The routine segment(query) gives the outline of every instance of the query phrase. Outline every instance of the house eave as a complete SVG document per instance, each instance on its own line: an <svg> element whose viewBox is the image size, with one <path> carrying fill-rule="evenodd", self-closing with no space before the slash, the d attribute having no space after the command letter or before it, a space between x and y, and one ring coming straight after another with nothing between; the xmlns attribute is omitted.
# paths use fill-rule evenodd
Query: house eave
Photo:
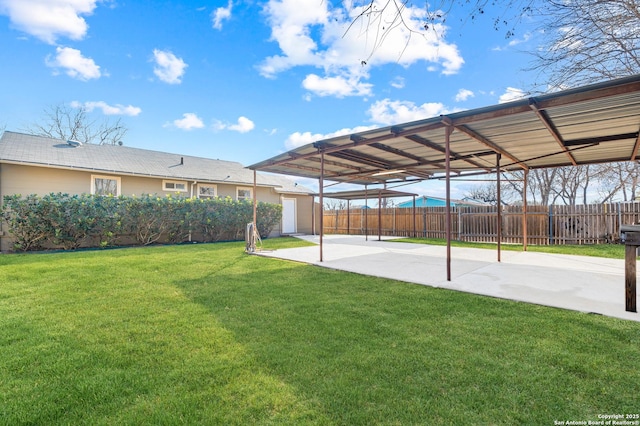
<svg viewBox="0 0 640 426"><path fill-rule="evenodd" d="M254 182L246 182L226 180L204 179L200 177L180 176L171 175L149 174L109 169L97 168L79 167L59 165L50 163L34 162L9 160L5 159L0 159L0 164L7 164L46 168L62 170L67 170L94 173L109 174L120 176L142 177L159 179L176 180L182 180L190 182L237 185L242 186L252 186ZM272 188L277 189L282 187L274 185L270 185L258 183L257 187Z"/></svg>

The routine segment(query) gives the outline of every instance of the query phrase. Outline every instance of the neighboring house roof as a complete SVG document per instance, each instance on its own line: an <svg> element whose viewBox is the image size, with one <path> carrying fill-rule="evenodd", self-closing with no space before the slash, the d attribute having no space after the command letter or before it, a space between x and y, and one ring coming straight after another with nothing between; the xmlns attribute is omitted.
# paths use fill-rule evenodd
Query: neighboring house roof
<svg viewBox="0 0 640 426"><path fill-rule="evenodd" d="M113 145L71 144L66 141L45 137L5 131L0 140L0 163L8 163L126 175L216 183L222 183L246 185L253 185L253 172L237 162L219 160ZM283 176L265 173L257 173L257 185L272 187L278 192L308 194L314 192Z"/></svg>
<svg viewBox="0 0 640 426"><path fill-rule="evenodd" d="M422 196L416 199L416 207L437 207L446 205L446 198L427 196ZM466 207L481 206L485 206L487 205L476 201L451 199L451 206L462 206ZM413 200L408 201L397 204L399 208L408 208L413 207Z"/></svg>

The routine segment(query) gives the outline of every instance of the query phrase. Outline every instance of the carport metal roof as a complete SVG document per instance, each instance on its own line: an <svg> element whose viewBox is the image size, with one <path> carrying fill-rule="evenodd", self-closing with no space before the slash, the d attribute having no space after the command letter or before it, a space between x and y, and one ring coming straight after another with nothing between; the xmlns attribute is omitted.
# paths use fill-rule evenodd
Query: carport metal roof
<svg viewBox="0 0 640 426"><path fill-rule="evenodd" d="M446 172L446 133L450 130L450 171L452 176L469 172L495 172L495 154L501 154L503 171L635 160L638 153L640 124L640 75L634 76L483 108L454 113L431 118L323 140L303 146L250 166L250 169L310 178L323 178L330 181L363 184L441 178Z"/></svg>

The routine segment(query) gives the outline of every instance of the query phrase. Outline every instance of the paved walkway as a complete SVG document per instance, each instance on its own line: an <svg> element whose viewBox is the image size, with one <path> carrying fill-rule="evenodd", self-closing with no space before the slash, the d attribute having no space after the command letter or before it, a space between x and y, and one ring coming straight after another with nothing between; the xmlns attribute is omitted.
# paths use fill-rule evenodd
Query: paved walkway
<svg viewBox="0 0 640 426"><path fill-rule="evenodd" d="M446 247L394 242L378 241L377 236L366 241L364 236L329 235L323 238L323 262L319 262L319 246L260 252L260 255L308 263L324 267L425 285L560 308L605 315L629 320L640 321L640 314L625 311L624 260L528 252L501 251L501 262L497 262L496 250L462 248L452 247L451 281L446 281ZM319 236L301 236L306 240L319 243Z"/></svg>

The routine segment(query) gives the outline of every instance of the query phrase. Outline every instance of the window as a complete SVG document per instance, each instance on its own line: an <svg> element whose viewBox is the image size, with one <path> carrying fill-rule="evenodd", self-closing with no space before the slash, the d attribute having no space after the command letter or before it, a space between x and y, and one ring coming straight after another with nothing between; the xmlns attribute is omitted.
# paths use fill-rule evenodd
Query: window
<svg viewBox="0 0 640 426"><path fill-rule="evenodd" d="M198 198L215 198L217 195L217 185L198 184L198 188L197 195Z"/></svg>
<svg viewBox="0 0 640 426"><path fill-rule="evenodd" d="M163 190L165 191L180 192L187 192L187 183L183 181L173 181L163 180Z"/></svg>
<svg viewBox="0 0 640 426"><path fill-rule="evenodd" d="M111 195L116 196L120 195L121 189L121 181L120 177L107 176L97 175L91 175L91 194L98 195L106 196Z"/></svg>
<svg viewBox="0 0 640 426"><path fill-rule="evenodd" d="M253 198L252 193L252 188L241 187L237 187L237 200L239 201L252 199Z"/></svg>

